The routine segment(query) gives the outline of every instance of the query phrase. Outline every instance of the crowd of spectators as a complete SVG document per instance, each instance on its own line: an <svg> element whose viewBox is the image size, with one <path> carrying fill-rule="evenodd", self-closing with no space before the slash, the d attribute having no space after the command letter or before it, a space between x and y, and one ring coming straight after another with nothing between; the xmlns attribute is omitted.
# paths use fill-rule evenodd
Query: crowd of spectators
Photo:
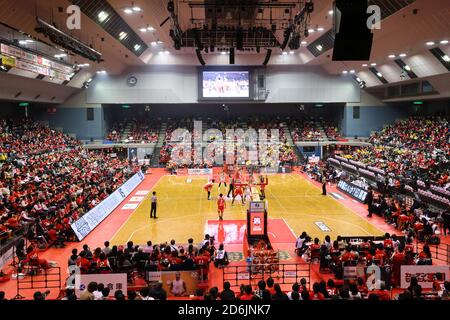
<svg viewBox="0 0 450 320"><path fill-rule="evenodd" d="M69 225L99 203L115 190L137 171L138 167L130 167L128 162L114 157L110 157L108 150L96 151L90 151L83 149L78 141L45 126L28 120L11 121L1 120L0 125L0 152L3 156L0 165L0 236L3 241L10 238L20 232L25 232L30 240L40 239L49 243L61 244L67 240L73 240L73 234Z"/></svg>
<svg viewBox="0 0 450 320"><path fill-rule="evenodd" d="M417 253L417 248L414 242L414 235L412 232L402 236L391 235L387 232L383 238L377 241L364 239L351 242L339 236L332 242L330 237L326 235L322 243L317 237L313 240L304 231L296 241L296 251L298 255L303 257L306 261L316 261L320 263L320 270L327 269L335 274L334 279L343 279L343 270L345 266L366 266L377 265L382 271L380 282L376 282L372 283L372 287L366 288L362 294L366 296L369 290L380 289L381 286L387 289L400 286L400 271L402 265L433 265L432 257L429 246L425 243ZM437 282L445 280L446 279L436 279ZM420 296L421 292L412 292ZM365 279L362 283L366 283Z"/></svg>
<svg viewBox="0 0 450 320"><path fill-rule="evenodd" d="M136 245L130 240L125 246L110 246L109 241L105 242L103 248L98 247L91 251L88 245L84 245L81 251L73 249L72 254L68 259L68 265L75 265L79 267L82 274L105 273L127 273L131 282L136 273L142 275L149 271L174 271L197 270L204 280L207 279L209 267L212 262L217 267L228 264L228 256L222 243L216 248L214 242L214 238L206 234L205 237L199 244L194 243L194 239L188 239L187 245L183 245L177 244L174 239L169 242L158 244L154 244L150 240L144 246Z"/></svg>
<svg viewBox="0 0 450 320"><path fill-rule="evenodd" d="M395 176L402 176L408 179L415 180L420 180L430 184L431 182L446 189L450 187L450 182L448 173L450 157L450 124L448 119L437 117L413 117L399 121L392 125L386 127L379 132L373 134L369 141L374 145L362 148L348 155L352 159L383 170L388 174L392 173Z"/></svg>
<svg viewBox="0 0 450 320"><path fill-rule="evenodd" d="M280 119L274 119L253 117L246 119L236 118L225 120L207 120L207 129L216 129L220 131L224 140L228 140L227 130L236 130L240 129L244 132L249 129L255 129L256 133L256 139L262 139L259 135L259 129L267 129L267 139L271 140L271 129L277 130L279 143L278 145L279 161L275 165L290 163L292 164L297 162L297 156L292 146L288 145L283 123ZM174 130L179 128L188 130L193 133L193 120L189 119L181 119L177 121L171 121L171 124L167 127L165 142L160 151L160 164L164 165L169 168L180 167L180 164L176 165L171 159L171 153L173 149L172 136ZM273 147L269 146L267 156L259 159L259 165L265 166L270 165L274 165L271 154L273 154ZM210 154L208 157L204 157L201 164L189 164L188 167L211 167L216 163L206 159L214 159L214 154ZM234 155L239 163L239 155L237 151L240 147L238 142L245 143L239 140L243 137L239 131L235 131L234 135L231 137L236 144L236 151ZM217 138L213 135L205 138L204 142L212 142ZM195 148L191 148L193 153ZM226 150L224 147L224 154Z"/></svg>
<svg viewBox="0 0 450 320"><path fill-rule="evenodd" d="M340 137L340 133L338 127L330 121L322 119L318 120L314 120L294 120L289 122L289 126L291 129L291 134L292 138L295 142L308 141L319 141L327 139L333 141L337 141Z"/></svg>
<svg viewBox="0 0 450 320"><path fill-rule="evenodd" d="M115 142L133 143L156 143L158 140L158 136L160 128L160 123L157 121L141 121L135 119L128 121L113 124L109 132L106 137L107 140ZM126 137L124 137L125 133L128 128L129 131Z"/></svg>

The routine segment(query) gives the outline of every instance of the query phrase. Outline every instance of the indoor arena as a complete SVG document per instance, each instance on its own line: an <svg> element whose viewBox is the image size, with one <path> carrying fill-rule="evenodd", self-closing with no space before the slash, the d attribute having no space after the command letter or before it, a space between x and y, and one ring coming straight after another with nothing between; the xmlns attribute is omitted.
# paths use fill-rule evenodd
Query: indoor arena
<svg viewBox="0 0 450 320"><path fill-rule="evenodd" d="M434 303L450 299L450 2L446 0L98 0L0 0L0 299L19 307L24 300L46 300L59 305L82 300L108 300L111 304L142 300L167 300L180 308L167 309L171 316L207 318L217 316L275 316L275 301L325 301L336 306L337 301L381 301L420 300ZM215 301L228 306L264 303L268 311L242 307L228 313L199 306Z"/></svg>

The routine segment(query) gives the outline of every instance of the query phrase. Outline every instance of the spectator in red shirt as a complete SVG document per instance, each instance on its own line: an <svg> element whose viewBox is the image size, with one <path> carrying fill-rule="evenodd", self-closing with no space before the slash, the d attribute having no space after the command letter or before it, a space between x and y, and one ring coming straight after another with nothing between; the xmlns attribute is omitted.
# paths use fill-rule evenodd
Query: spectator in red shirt
<svg viewBox="0 0 450 320"><path fill-rule="evenodd" d="M243 293L240 297L240 300L247 301L248 301L252 300L253 296L253 291L251 286L250 285L246 285L244 289L244 295Z"/></svg>

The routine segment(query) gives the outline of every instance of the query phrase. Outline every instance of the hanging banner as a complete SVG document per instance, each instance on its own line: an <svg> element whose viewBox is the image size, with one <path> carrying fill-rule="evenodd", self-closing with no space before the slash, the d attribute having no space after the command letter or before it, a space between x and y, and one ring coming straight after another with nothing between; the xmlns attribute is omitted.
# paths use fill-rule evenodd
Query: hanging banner
<svg viewBox="0 0 450 320"><path fill-rule="evenodd" d="M35 71L29 69L36 69L40 68L41 70L45 69L48 70L44 73L40 72L39 73L57 78L63 80L70 80L69 75L73 72L73 68L65 65L45 58L32 53L27 52L18 48L17 48L3 44L1 44L0 49L2 53L11 56L21 59L21 62L26 66L21 69L28 71L35 72ZM30 63L35 67L31 68Z"/></svg>
<svg viewBox="0 0 450 320"><path fill-rule="evenodd" d="M3 55L1 57L1 64L5 66L14 67L16 66L16 59L13 57L11 57Z"/></svg>

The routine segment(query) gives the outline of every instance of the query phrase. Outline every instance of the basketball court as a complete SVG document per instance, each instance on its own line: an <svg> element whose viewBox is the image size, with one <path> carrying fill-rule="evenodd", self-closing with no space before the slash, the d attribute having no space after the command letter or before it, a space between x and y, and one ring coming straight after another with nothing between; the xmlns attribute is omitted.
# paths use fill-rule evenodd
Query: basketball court
<svg viewBox="0 0 450 320"><path fill-rule="evenodd" d="M186 243L188 238L192 237L195 241L203 239L205 232L217 232L208 221L217 220L217 209L216 201L218 194L217 182L212 191L212 200L208 201L203 186L207 181L208 177L170 176L166 175L161 177L152 190L157 192L158 200L157 220L149 219L150 203L149 190L144 190L148 194L127 220L111 239L112 244L121 245L131 240L135 243L143 244L150 240L156 243L165 242L174 239L180 243ZM269 176L269 184L266 189L269 219L281 219L282 223L275 224L274 229L288 230L296 237L304 231L313 237L323 238L326 234L334 238L339 235L346 236L378 236L384 233L342 202L339 197L345 197L341 194L336 200L332 195L322 196L320 188L302 176L296 173L290 174L279 174ZM238 198L232 207L231 199L227 199L227 207L224 214L225 223L230 220L235 221L245 221L247 205L242 205ZM240 238L238 222L235 227L226 229L226 235L215 239L223 240L227 243ZM225 194L227 190L222 186L221 192ZM271 224L273 220L269 220L269 229ZM282 228L285 223L286 229Z"/></svg>

